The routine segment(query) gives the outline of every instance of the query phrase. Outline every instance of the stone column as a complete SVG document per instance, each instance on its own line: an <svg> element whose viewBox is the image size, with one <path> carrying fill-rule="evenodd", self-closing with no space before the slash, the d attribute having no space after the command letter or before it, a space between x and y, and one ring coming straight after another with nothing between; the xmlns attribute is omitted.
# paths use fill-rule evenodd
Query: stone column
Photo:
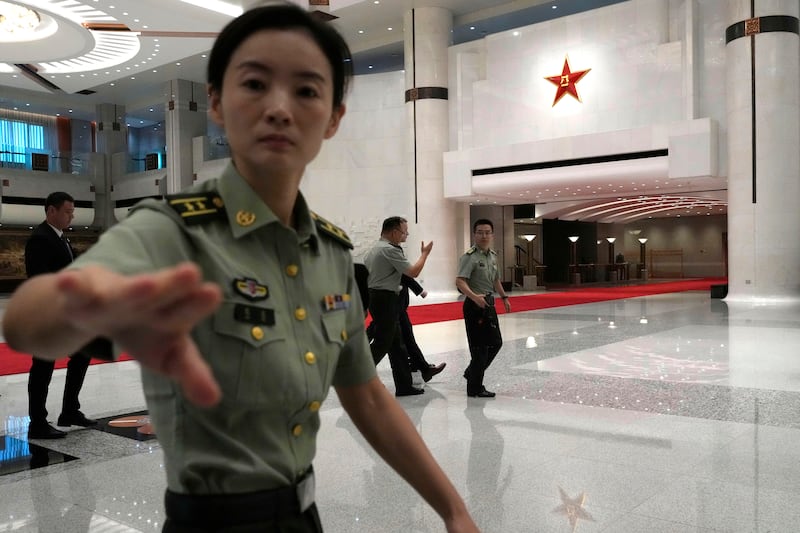
<svg viewBox="0 0 800 533"><path fill-rule="evenodd" d="M165 84L165 93L167 97L165 108L165 121L167 172L167 183L166 194L172 194L178 192L192 183L194 179L192 150L194 137L203 136L207 134L207 97L205 84L184 80L171 80Z"/></svg>
<svg viewBox="0 0 800 533"><path fill-rule="evenodd" d="M449 147L448 57L452 25L452 13L445 9L431 7L413 9L405 13L404 19L406 95L409 135L408 184L414 188L413 212L409 214L409 222L416 225L413 238L409 240L407 254L412 262L419 256L419 240L434 241L434 247L421 276L429 290L453 292L456 271L458 234L456 204L443 198L443 154Z"/></svg>
<svg viewBox="0 0 800 533"><path fill-rule="evenodd" d="M126 111L125 106L113 104L98 104L96 108L97 125L96 132L96 150L102 157L102 165L98 164L92 180L95 191L95 218L91 225L106 229L115 223L114 206L111 196L112 188L116 177L124 175L126 171L127 155L127 136L128 130L125 120Z"/></svg>
<svg viewBox="0 0 800 533"><path fill-rule="evenodd" d="M726 73L728 140L728 198L729 286L727 301L744 301L794 299L800 296L800 241L795 234L800 222L800 39L798 27L800 4L797 0L754 0L729 0L726 36Z"/></svg>

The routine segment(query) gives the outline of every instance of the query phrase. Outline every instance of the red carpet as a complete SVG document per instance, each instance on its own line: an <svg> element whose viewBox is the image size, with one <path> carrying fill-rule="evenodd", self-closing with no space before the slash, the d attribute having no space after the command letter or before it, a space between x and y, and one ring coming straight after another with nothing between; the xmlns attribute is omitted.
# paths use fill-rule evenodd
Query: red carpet
<svg viewBox="0 0 800 533"><path fill-rule="evenodd" d="M726 278L705 278L701 279L669 282L657 282L638 285L574 289L565 291L558 291L518 296L513 296L513 291L509 294L513 312L517 312L595 302L693 290L709 291L712 284L727 283ZM411 306L407 309L412 324L423 324L464 318L461 310L463 305L461 301L426 305ZM499 314L504 313L504 307L501 300L496 300L496 307Z"/></svg>
<svg viewBox="0 0 800 533"><path fill-rule="evenodd" d="M711 285L727 282L724 278L707 278L694 280L652 283L637 285L595 288L588 288L515 296L511 293L512 312L517 312L635 297L657 294L695 290L709 291ZM449 302L436 304L411 306L407 311L413 324L423 324L458 319L462 318L462 302ZM4 343L0 343L0 375L28 373L31 362L30 356L13 351ZM67 358L56 361L56 368L66 368ZM495 305L501 315L504 311L502 301L498 300ZM92 364L102 364L106 361L92 360ZM123 355L119 360L131 360Z"/></svg>
<svg viewBox="0 0 800 533"><path fill-rule="evenodd" d="M17 352L9 348L6 343L0 343L0 376L5 375L26 373L30 370L31 362L31 356L23 353ZM56 361L55 369L66 368L68 361L66 357ZM104 364L109 362L92 359L91 364ZM131 360L131 358L123 354L120 358L119 361Z"/></svg>

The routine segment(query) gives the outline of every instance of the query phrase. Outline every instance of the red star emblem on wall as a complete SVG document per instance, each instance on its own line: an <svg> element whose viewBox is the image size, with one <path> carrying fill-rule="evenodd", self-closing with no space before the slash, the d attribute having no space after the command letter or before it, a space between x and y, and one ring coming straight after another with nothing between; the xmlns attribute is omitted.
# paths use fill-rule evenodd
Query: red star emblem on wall
<svg viewBox="0 0 800 533"><path fill-rule="evenodd" d="M550 82L557 86L557 91L552 106L555 106L562 97L568 93L581 103L576 84L592 69L571 72L568 57L565 57L563 68L560 76L556 76L544 77Z"/></svg>

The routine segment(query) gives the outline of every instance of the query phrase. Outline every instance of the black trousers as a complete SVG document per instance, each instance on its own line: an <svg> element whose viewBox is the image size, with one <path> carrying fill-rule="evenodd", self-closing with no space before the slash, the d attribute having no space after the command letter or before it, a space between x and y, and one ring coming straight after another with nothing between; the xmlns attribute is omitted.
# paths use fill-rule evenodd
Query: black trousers
<svg viewBox="0 0 800 533"><path fill-rule="evenodd" d="M402 339L399 323L399 299L397 294L392 291L369 289L369 308L374 324L373 335L373 341L370 346L373 359L376 366L388 352L395 387L397 392L407 391L412 388L412 380L408 353Z"/></svg>
<svg viewBox="0 0 800 533"><path fill-rule="evenodd" d="M167 515L162 531L166 533L322 533L323 531L316 504L312 504L305 512L300 512L296 502L288 500L283 504L272 502L269 491L239 495L205 496L194 497L183 495L177 495L168 491L165 500Z"/></svg>
<svg viewBox="0 0 800 533"><path fill-rule="evenodd" d="M31 425L47 423L48 412L46 406L49 387L56 362L39 359L33 356L29 373L28 386L29 413ZM67 367L66 378L62 404L62 413L72 413L80 409L79 396L90 361L90 357L77 353L70 357Z"/></svg>
<svg viewBox="0 0 800 533"><path fill-rule="evenodd" d="M502 338L499 327L499 323L494 303L494 295L486 295L487 306L482 309L470 299L465 299L462 310L464 316L466 332L471 356L471 360L465 372L467 379L467 394L476 394L484 389L483 382L485 371L491 364L502 346Z"/></svg>
<svg viewBox="0 0 800 533"><path fill-rule="evenodd" d="M420 371L429 368L429 364L417 343L414 334L412 325L406 309L401 309L399 313L399 323L401 336L409 356L409 363L411 371ZM367 328L366 334L371 342L374 338L374 320Z"/></svg>

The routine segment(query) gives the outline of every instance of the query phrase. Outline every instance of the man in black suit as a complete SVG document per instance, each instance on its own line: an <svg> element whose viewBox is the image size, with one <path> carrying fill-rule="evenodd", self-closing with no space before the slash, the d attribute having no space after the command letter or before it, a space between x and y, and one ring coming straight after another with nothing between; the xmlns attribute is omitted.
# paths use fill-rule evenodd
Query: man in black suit
<svg viewBox="0 0 800 533"><path fill-rule="evenodd" d="M27 242L25 249L25 259L26 273L29 278L41 274L56 272L70 264L74 259L75 253L64 233L64 229L68 228L74 216L74 198L65 192L54 192L48 196L45 202L46 220L36 228ZM66 433L57 429L48 423L47 418L46 402L55 362L38 359L34 356L29 374L28 389L30 423L27 437L34 439L52 439L65 437ZM78 353L72 355L68 362L61 414L58 419L58 426L69 426L73 425L86 427L96 425L98 421L87 418L81 411L78 398L90 360L87 356Z"/></svg>

